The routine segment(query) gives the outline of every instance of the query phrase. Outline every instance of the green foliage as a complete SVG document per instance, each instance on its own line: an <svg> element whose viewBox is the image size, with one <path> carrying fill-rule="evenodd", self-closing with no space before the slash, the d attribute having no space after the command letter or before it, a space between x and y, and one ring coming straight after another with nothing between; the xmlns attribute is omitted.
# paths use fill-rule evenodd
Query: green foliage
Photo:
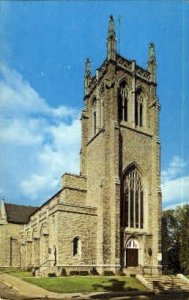
<svg viewBox="0 0 189 300"><path fill-rule="evenodd" d="M89 272L87 271L80 271L79 274L81 276L85 276L89 275Z"/></svg>
<svg viewBox="0 0 189 300"><path fill-rule="evenodd" d="M70 276L72 276L79 275L79 271L73 270L71 271L70 272Z"/></svg>
<svg viewBox="0 0 189 300"><path fill-rule="evenodd" d="M96 268L94 267L90 270L90 274L93 275L99 275L99 273L98 273Z"/></svg>
<svg viewBox="0 0 189 300"><path fill-rule="evenodd" d="M114 274L114 272L112 271L106 270L108 271L104 271L104 276L113 276Z"/></svg>
<svg viewBox="0 0 189 300"><path fill-rule="evenodd" d="M181 207L178 207L174 210L168 210L163 212L162 223L162 246L163 260L163 264L168 266L169 271L173 273L181 272L186 274L189 273L189 205L187 204Z"/></svg>
<svg viewBox="0 0 189 300"><path fill-rule="evenodd" d="M50 273L49 272L48 277L56 277L56 273Z"/></svg>
<svg viewBox="0 0 189 300"><path fill-rule="evenodd" d="M145 291L146 289L136 278L115 276L109 276L108 278L104 276L87 276L83 277L79 276L66 276L68 277L45 278L24 278L24 280L28 282L36 285L51 291L59 293L70 293L79 292L84 293L93 292L116 291L130 291L134 290Z"/></svg>

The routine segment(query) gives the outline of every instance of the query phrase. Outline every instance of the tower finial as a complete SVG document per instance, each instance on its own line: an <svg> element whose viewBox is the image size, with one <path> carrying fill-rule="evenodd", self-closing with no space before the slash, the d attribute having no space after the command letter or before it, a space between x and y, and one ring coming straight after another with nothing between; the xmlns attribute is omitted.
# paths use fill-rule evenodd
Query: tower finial
<svg viewBox="0 0 189 300"><path fill-rule="evenodd" d="M115 30L114 19L112 15L111 15L109 19L108 35L107 42L107 52L108 60L110 59L115 60L116 58L116 35Z"/></svg>
<svg viewBox="0 0 189 300"><path fill-rule="evenodd" d="M91 63L88 57L86 60L85 66L85 70L84 83L84 89L85 97L88 93L88 88L91 81Z"/></svg>
<svg viewBox="0 0 189 300"><path fill-rule="evenodd" d="M87 77L91 77L91 63L89 58L86 59L85 70L85 79Z"/></svg>
<svg viewBox="0 0 189 300"><path fill-rule="evenodd" d="M150 43L149 46L149 53L148 66L148 70L151 74L153 82L154 81L156 81L156 64L155 49L155 45L152 43Z"/></svg>

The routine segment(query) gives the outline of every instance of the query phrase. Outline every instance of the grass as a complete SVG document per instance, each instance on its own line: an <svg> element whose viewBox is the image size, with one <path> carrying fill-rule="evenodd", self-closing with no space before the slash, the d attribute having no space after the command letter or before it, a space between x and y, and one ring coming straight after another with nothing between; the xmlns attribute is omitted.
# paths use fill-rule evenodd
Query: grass
<svg viewBox="0 0 189 300"><path fill-rule="evenodd" d="M79 292L84 293L93 292L130 291L144 291L148 290L134 277L120 276L72 276L62 277L57 277L49 278L51 277L39 278L33 277L32 273L24 270L7 268L8 269L0 269L0 270L9 274L13 276L18 277L27 282L38 286L53 292L62 293L70 293Z"/></svg>
<svg viewBox="0 0 189 300"><path fill-rule="evenodd" d="M23 278L29 277L33 277L32 273L28 271L9 271L11 272L6 272L9 274L16 277Z"/></svg>
<svg viewBox="0 0 189 300"><path fill-rule="evenodd" d="M6 268L4 269L0 269L0 271L1 271L5 273L9 274L16 277L22 278L29 277L33 277L32 272L22 270L18 269Z"/></svg>
<svg viewBox="0 0 189 300"><path fill-rule="evenodd" d="M146 291L146 289L137 279L132 277L114 276L107 276L109 277L101 276L84 276L86 277L78 276L70 276L68 277L46 278L29 278L25 277L23 280L53 292L62 293L67 293L82 292L80 293L94 292L129 291Z"/></svg>

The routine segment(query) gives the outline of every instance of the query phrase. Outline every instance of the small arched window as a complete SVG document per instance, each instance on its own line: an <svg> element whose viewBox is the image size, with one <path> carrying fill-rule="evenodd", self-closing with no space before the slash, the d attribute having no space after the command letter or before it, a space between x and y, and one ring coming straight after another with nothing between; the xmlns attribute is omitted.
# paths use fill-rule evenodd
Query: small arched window
<svg viewBox="0 0 189 300"><path fill-rule="evenodd" d="M81 253L81 241L79 237L76 237L74 238L72 244L73 242L73 256L80 255Z"/></svg>
<svg viewBox="0 0 189 300"><path fill-rule="evenodd" d="M128 93L127 86L125 81L122 81L120 84L119 90L118 93L118 115L119 121L128 121Z"/></svg>
<svg viewBox="0 0 189 300"><path fill-rule="evenodd" d="M137 126L142 127L143 125L143 107L144 103L142 102L144 102L142 90L140 88L136 91L135 98L135 126Z"/></svg>

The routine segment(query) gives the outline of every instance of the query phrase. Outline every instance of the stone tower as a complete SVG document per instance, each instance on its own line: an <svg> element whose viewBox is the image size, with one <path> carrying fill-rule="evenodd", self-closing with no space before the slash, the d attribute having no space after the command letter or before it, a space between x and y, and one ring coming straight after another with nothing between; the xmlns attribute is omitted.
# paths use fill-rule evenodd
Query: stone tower
<svg viewBox="0 0 189 300"><path fill-rule="evenodd" d="M90 62L87 58L84 82L84 108L82 112L81 175L87 178L87 191L86 204L97 208L98 214L97 231L97 246L96 265L100 271L107 270L117 271L120 267L126 269L137 269L141 265L147 268L151 266L155 269L161 262L160 220L161 216L160 164L159 115L159 103L156 94L156 62L154 45L151 43L149 47L149 55L148 68L144 69L137 65L135 61L126 59L116 52L116 37L114 19L110 16L107 40L107 57L94 76L91 75Z"/></svg>

